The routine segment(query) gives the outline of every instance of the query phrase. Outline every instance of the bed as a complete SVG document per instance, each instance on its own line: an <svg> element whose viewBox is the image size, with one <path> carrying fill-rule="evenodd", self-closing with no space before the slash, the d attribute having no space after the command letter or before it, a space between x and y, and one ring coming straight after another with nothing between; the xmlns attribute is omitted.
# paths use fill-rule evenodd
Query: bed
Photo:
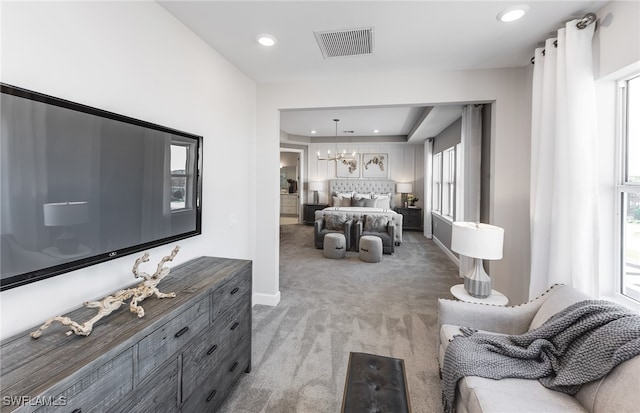
<svg viewBox="0 0 640 413"><path fill-rule="evenodd" d="M338 179L329 181L329 195L332 205L322 210L315 211L315 220L321 219L328 214L346 214L348 218L353 218L354 222L366 215L385 215L396 225L395 236L395 243L399 246L402 242L402 215L393 210L395 202L394 191L394 181L386 179L382 180L358 179Z"/></svg>

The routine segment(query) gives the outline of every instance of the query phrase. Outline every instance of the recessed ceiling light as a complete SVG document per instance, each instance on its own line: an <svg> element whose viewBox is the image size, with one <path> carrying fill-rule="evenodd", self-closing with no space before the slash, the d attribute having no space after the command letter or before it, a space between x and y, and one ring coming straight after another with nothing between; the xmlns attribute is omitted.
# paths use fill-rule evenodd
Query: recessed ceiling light
<svg viewBox="0 0 640 413"><path fill-rule="evenodd" d="M517 6L513 6L503 10L497 16L497 20L504 22L512 22L522 18L529 9L529 6L525 5L519 5Z"/></svg>
<svg viewBox="0 0 640 413"><path fill-rule="evenodd" d="M374 133L379 133L379 130L378 129L374 129L373 132Z"/></svg>
<svg viewBox="0 0 640 413"><path fill-rule="evenodd" d="M310 132L311 134L315 134L318 132L315 130L311 130Z"/></svg>
<svg viewBox="0 0 640 413"><path fill-rule="evenodd" d="M256 39L258 43L266 47L270 47L275 45L277 43L277 39L275 36L268 34L259 34Z"/></svg>

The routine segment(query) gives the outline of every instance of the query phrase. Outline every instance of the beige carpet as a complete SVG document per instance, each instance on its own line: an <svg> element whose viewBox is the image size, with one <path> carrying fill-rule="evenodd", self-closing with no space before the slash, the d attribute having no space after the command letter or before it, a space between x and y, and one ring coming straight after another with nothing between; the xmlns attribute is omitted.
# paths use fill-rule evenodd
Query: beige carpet
<svg viewBox="0 0 640 413"><path fill-rule="evenodd" d="M313 248L313 227L300 225L281 226L280 267L281 301L277 307L253 306L253 330L252 373L244 375L220 410L224 413L316 413L338 412L340 409L349 351L365 352L404 359L413 411L417 413L442 412L440 385L437 365L436 336L437 315L436 302L438 297L452 298L448 288L458 283L457 268L432 241L427 240L418 232L404 232L404 242L393 256L385 255L381 263L372 264L359 261L355 252L349 252L344 260L324 259L322 251Z"/></svg>

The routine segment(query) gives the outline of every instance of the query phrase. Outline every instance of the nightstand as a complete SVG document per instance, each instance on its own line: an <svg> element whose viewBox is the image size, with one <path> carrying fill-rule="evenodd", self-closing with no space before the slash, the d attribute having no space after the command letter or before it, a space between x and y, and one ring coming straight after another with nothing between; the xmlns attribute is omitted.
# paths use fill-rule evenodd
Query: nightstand
<svg viewBox="0 0 640 413"><path fill-rule="evenodd" d="M307 225L313 225L315 220L315 211L324 209L328 207L328 204L304 204L303 209L303 223Z"/></svg>
<svg viewBox="0 0 640 413"><path fill-rule="evenodd" d="M403 215L403 221L402 226L403 230L422 230L422 208L416 207L399 207L395 209L399 214Z"/></svg>

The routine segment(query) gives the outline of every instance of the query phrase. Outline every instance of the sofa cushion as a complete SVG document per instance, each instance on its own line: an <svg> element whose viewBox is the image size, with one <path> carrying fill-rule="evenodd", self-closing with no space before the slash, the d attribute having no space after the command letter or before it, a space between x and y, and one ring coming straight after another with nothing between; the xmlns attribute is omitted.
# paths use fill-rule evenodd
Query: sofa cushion
<svg viewBox="0 0 640 413"><path fill-rule="evenodd" d="M614 368L609 374L600 380L584 385L576 395L576 399L584 406L586 410L592 413L627 412L635 412L640 411L640 374L640 356L636 356Z"/></svg>
<svg viewBox="0 0 640 413"><path fill-rule="evenodd" d="M522 413L539 413L560 412L567 413L576 412L583 413L587 412L575 398L567 394L547 389L536 380L509 378L498 380L470 376L459 379L456 405L462 404L466 405L466 410L470 413L511 413L515 412Z"/></svg>
<svg viewBox="0 0 640 413"><path fill-rule="evenodd" d="M548 292L548 296L539 309L533 319L528 329L531 330L539 327L552 316L569 306L580 301L592 299L593 298L573 288L566 285L557 285Z"/></svg>

